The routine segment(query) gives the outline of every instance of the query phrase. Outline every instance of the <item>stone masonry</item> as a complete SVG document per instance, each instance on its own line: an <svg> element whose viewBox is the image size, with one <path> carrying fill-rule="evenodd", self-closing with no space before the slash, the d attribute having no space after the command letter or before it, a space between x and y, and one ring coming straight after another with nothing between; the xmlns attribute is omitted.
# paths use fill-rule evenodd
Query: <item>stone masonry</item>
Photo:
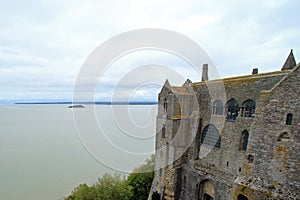
<svg viewBox="0 0 300 200"><path fill-rule="evenodd" d="M281 70L267 73L258 73L258 69L254 69L251 75L214 80L209 80L208 67L205 63L201 82L193 83L188 79L181 87L171 86L167 80L158 96L159 104L157 122L155 166L155 175L150 194L148 199L173 200L257 200L281 199L285 200L300 199L300 64L296 65L292 50Z"/></svg>

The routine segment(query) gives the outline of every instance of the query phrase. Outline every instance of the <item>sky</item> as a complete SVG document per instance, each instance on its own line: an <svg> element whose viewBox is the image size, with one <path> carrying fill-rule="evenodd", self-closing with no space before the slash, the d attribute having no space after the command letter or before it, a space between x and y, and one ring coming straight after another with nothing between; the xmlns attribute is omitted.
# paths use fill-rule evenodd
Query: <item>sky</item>
<svg viewBox="0 0 300 200"><path fill-rule="evenodd" d="M250 74L253 67L258 67L260 72L280 70L291 49L293 49L297 64L300 57L300 28L299 24L300 14L298 10L300 2L296 0L270 0L260 1L256 0L248 1L230 0L226 1L208 0L160 0L142 1L136 0L128 1L122 0L103 1L71 1L51 0L33 1L1 0L0 13L0 103L27 101L68 101L72 99L74 86L78 74L84 62L94 49L112 37L127 31L144 28L158 28L171 30L187 36L203 48L213 62L221 77L226 77ZM185 62L176 56L165 52L153 51L142 51L127 55L114 62L101 81L95 93L95 100L108 100L114 97L119 100L126 99L155 100L163 82L167 77L172 85L182 84L188 77L194 82L200 81L200 76ZM177 69L178 74L157 78L160 71L155 70L159 64ZM128 75L125 82L123 78L134 70L133 65L137 68L141 66L148 66L136 71L135 78ZM147 84L140 84L147 75Z"/></svg>

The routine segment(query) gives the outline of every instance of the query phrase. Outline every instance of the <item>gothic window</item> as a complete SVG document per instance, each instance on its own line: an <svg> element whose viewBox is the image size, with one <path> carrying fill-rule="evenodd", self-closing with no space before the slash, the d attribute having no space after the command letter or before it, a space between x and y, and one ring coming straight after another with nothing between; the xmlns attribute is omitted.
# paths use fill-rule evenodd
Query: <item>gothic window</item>
<svg viewBox="0 0 300 200"><path fill-rule="evenodd" d="M249 134L247 130L244 130L242 133L240 141L240 145L239 150L242 150L246 151L247 149Z"/></svg>
<svg viewBox="0 0 300 200"><path fill-rule="evenodd" d="M232 121L234 121L238 115L239 111L239 106L236 100L234 99L232 99L228 101L227 106L227 120Z"/></svg>
<svg viewBox="0 0 300 200"><path fill-rule="evenodd" d="M165 114L167 111L167 99L165 97L163 105L164 109Z"/></svg>
<svg viewBox="0 0 300 200"><path fill-rule="evenodd" d="M211 124L207 126L206 126L202 132L201 139L201 144L206 144L204 145L212 146L218 148L220 148L221 143L221 139L217 128L213 125Z"/></svg>
<svg viewBox="0 0 300 200"><path fill-rule="evenodd" d="M222 101L218 100L217 100L213 103L212 112L213 114L218 115L223 115L223 105Z"/></svg>
<svg viewBox="0 0 300 200"><path fill-rule="evenodd" d="M165 131L165 125L163 125L162 130L162 138L165 138L165 133L166 129Z"/></svg>
<svg viewBox="0 0 300 200"><path fill-rule="evenodd" d="M278 138L277 141L282 142L286 142L290 140L289 136L287 132L282 133Z"/></svg>
<svg viewBox="0 0 300 200"><path fill-rule="evenodd" d="M256 105L255 101L251 100L247 100L243 103L242 110L242 116L245 117L254 117Z"/></svg>
<svg viewBox="0 0 300 200"><path fill-rule="evenodd" d="M288 113L286 119L286 125L291 125L292 124L292 120L293 116L291 113Z"/></svg>

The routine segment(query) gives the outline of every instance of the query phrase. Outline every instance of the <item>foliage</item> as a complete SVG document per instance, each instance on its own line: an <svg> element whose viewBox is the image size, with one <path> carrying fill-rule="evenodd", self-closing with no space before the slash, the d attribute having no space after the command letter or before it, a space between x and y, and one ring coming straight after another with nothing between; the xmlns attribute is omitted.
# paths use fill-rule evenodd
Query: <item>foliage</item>
<svg viewBox="0 0 300 200"><path fill-rule="evenodd" d="M96 199L96 192L95 192L93 187L90 187L86 184L80 184L79 186L74 189L72 193L69 197L65 198L65 200L92 200Z"/></svg>
<svg viewBox="0 0 300 200"><path fill-rule="evenodd" d="M127 200L132 199L133 194L131 190L131 186L128 185L126 179L121 177L122 176L118 174L112 175L108 174L104 174L103 177L99 178L97 183L96 183L90 187L85 184L81 184L73 190L72 194L68 197L64 199L66 200Z"/></svg>
<svg viewBox="0 0 300 200"><path fill-rule="evenodd" d="M89 187L87 184L81 184L73 190L71 195L64 200L130 200L146 200L150 191L154 175L154 160L155 156L153 155L148 159L146 160L144 164L135 169L126 179L119 174L112 175L108 174L104 174L96 183Z"/></svg>
<svg viewBox="0 0 300 200"><path fill-rule="evenodd" d="M154 155L152 155L150 159L147 159L143 165L136 169L129 175L127 180L129 185L132 186L133 196L132 200L147 200L151 187L154 175Z"/></svg>
<svg viewBox="0 0 300 200"><path fill-rule="evenodd" d="M97 183L94 186L95 189L97 193L97 199L106 200L130 200L133 195L131 190L131 186L128 185L126 179L121 177L121 175L117 174L115 174L115 176L108 175L110 174L106 174L101 178L99 178Z"/></svg>

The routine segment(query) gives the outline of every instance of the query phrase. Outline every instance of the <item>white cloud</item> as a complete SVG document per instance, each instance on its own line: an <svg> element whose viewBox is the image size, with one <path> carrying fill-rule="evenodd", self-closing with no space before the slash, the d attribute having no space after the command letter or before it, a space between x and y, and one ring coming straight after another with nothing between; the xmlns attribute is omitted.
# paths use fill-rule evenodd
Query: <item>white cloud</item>
<svg viewBox="0 0 300 200"><path fill-rule="evenodd" d="M222 2L214 0L210 1L206 0L202 1L195 0L187 1L176 0L150 1L140 1L136 0L128 1L58 1L13 1L3 2L0 9L0 93L1 99L17 99L37 95L33 91L50 91L69 90L68 94L58 91L55 97L70 98L76 76L82 64L88 55L100 44L116 34L133 29L154 27L170 29L186 35L195 41L206 50L216 65L221 75L228 76L251 73L251 67L258 66L261 71L279 70L290 49L294 47L296 59L300 48L298 20L300 15L297 9L299 5L297 0L263 1L242 1L233 0ZM105 79L105 83L117 82L120 77L120 71L113 71ZM123 59L121 64L128 70L131 65L138 65L144 62ZM181 66L180 62L173 58L165 58L164 65ZM185 73L184 69L180 71L186 79L194 74L190 69ZM54 95L45 92L44 98L51 99ZM127 87L134 87L134 80L129 80ZM191 80L200 80L197 76ZM147 59L155 58L148 55ZM145 96L146 90L141 90ZM139 78L143 78L143 73Z"/></svg>

